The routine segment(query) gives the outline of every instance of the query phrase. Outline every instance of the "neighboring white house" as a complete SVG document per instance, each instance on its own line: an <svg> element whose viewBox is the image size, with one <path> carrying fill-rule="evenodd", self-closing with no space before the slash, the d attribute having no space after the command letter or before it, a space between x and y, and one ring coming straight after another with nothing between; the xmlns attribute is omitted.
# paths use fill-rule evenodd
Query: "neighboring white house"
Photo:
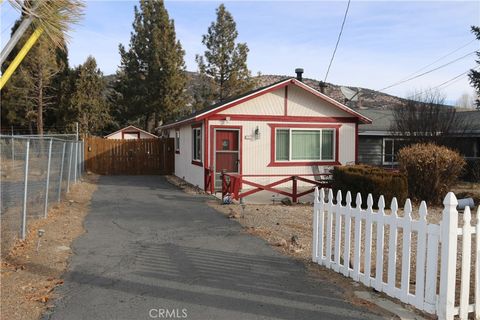
<svg viewBox="0 0 480 320"><path fill-rule="evenodd" d="M222 171L250 176L250 180L264 185L278 179L278 175L296 175L322 173L331 166L356 162L358 150L358 123L372 123L368 118L303 83L300 76L296 78L288 78L233 99L220 103L170 124L159 127L168 136L175 139L175 175L194 185L207 189L207 184L218 190ZM216 174L207 179L209 171Z"/></svg>
<svg viewBox="0 0 480 320"><path fill-rule="evenodd" d="M143 130L131 125L105 136L104 138L109 139L121 139L125 140L136 139L150 139L157 138L159 137L155 135Z"/></svg>

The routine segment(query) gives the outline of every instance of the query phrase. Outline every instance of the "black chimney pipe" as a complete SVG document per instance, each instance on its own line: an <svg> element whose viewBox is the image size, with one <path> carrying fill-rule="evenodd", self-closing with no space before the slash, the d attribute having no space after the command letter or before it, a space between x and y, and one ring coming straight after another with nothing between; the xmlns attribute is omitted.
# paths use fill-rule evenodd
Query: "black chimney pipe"
<svg viewBox="0 0 480 320"><path fill-rule="evenodd" d="M303 81L302 75L304 71L304 69L302 68L296 68L295 70L296 76L297 74L296 79L299 81Z"/></svg>
<svg viewBox="0 0 480 320"><path fill-rule="evenodd" d="M324 81L320 81L319 84L320 92L324 94L325 94L325 89L327 86L325 82Z"/></svg>

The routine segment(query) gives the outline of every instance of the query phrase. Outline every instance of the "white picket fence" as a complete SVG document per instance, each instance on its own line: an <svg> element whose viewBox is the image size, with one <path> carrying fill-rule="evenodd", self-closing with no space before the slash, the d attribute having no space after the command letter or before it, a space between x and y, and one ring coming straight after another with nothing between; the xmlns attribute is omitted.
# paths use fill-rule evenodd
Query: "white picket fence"
<svg viewBox="0 0 480 320"><path fill-rule="evenodd" d="M439 319L453 319L456 315L461 319L467 319L470 313L474 313L475 319L480 319L480 236L471 237L480 233L480 223L472 227L470 207L463 211L463 227L458 227L457 199L453 193L448 193L444 200L444 208L440 225L427 223L427 204L422 201L419 210L419 220L412 219L412 208L411 201L407 199L404 206L404 216L398 216L399 207L396 198L393 198L390 207L391 213L386 215L384 196L379 197L378 210L373 209L373 197L368 195L366 209L362 209L362 196L358 194L353 208L351 192L346 193L345 206L342 205L342 193L338 192L335 202L332 190L328 190L328 200L323 190L316 189L315 194L313 221L313 234L312 257L313 261L395 298L412 305L421 310L437 315ZM376 232L375 255L373 253L372 230ZM416 250L416 263L411 265L412 249ZM457 270L457 257L461 253L461 270ZM412 237L416 233L416 248L412 247ZM389 231L388 243L384 242L386 229ZM415 267L415 279L411 279L411 270ZM475 261L475 269L471 270L472 256ZM462 244L460 248L456 248L459 236ZM401 270L397 276L397 266L401 262ZM397 241L402 241L401 251L397 245ZM474 281L474 289L471 295L471 281ZM472 253L472 237L476 242ZM480 206L477 211L477 217L480 216ZM458 281L457 272L462 272ZM457 284L460 289L456 296ZM411 280L415 285L411 289ZM388 247L388 254L383 254ZM384 277L384 266L387 273ZM470 278L474 272L474 279Z"/></svg>

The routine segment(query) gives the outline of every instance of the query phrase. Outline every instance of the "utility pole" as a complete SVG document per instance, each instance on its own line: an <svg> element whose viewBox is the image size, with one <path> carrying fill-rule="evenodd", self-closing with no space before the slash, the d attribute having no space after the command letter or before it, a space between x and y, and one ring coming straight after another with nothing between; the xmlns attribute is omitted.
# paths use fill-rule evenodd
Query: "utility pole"
<svg viewBox="0 0 480 320"><path fill-rule="evenodd" d="M76 127L76 141L80 140L79 139L79 123L77 122L75 123Z"/></svg>
<svg viewBox="0 0 480 320"><path fill-rule="evenodd" d="M28 16L28 17L24 19L5 46L2 50L0 54L0 64L3 64L10 53L15 46L28 28L31 24L32 20L32 16Z"/></svg>

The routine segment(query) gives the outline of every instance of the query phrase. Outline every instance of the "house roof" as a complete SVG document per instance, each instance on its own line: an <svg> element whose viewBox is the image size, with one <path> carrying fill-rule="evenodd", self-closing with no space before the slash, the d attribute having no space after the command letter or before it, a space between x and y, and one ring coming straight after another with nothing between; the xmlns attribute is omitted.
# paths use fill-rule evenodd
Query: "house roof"
<svg viewBox="0 0 480 320"><path fill-rule="evenodd" d="M133 130L141 132L152 137L153 138L158 138L158 136L136 127L132 125L130 125L128 126L123 128L116 131L105 136L103 137L106 138L107 138L116 134L120 132L128 131Z"/></svg>
<svg viewBox="0 0 480 320"><path fill-rule="evenodd" d="M394 120L393 111L391 110L382 110L368 109L358 111L373 121L369 124L363 124L359 126L358 131L360 135L389 135L390 133L391 124Z"/></svg>
<svg viewBox="0 0 480 320"><path fill-rule="evenodd" d="M294 85L303 89L313 94L334 106L358 118L361 123L371 123L371 120L367 117L356 111L342 104L298 80L294 78L286 78L271 84L248 92L242 95L234 97L225 101L219 102L204 109L191 114L170 123L163 125L158 129L167 129L179 125L202 120L210 115L238 104L249 100L277 89L290 85Z"/></svg>
<svg viewBox="0 0 480 320"><path fill-rule="evenodd" d="M458 112L457 114L462 121L468 125L468 128L466 133L471 134L475 134L480 136L480 110L477 110L473 111L468 111Z"/></svg>
<svg viewBox="0 0 480 320"><path fill-rule="evenodd" d="M365 110L360 110L360 113L369 118L372 119L372 123L368 124L363 124L359 126L359 135L391 135L391 125L394 120L393 110L383 110L367 109ZM456 113L460 121L464 121L468 127L465 133L468 134L480 135L480 111L460 111Z"/></svg>

